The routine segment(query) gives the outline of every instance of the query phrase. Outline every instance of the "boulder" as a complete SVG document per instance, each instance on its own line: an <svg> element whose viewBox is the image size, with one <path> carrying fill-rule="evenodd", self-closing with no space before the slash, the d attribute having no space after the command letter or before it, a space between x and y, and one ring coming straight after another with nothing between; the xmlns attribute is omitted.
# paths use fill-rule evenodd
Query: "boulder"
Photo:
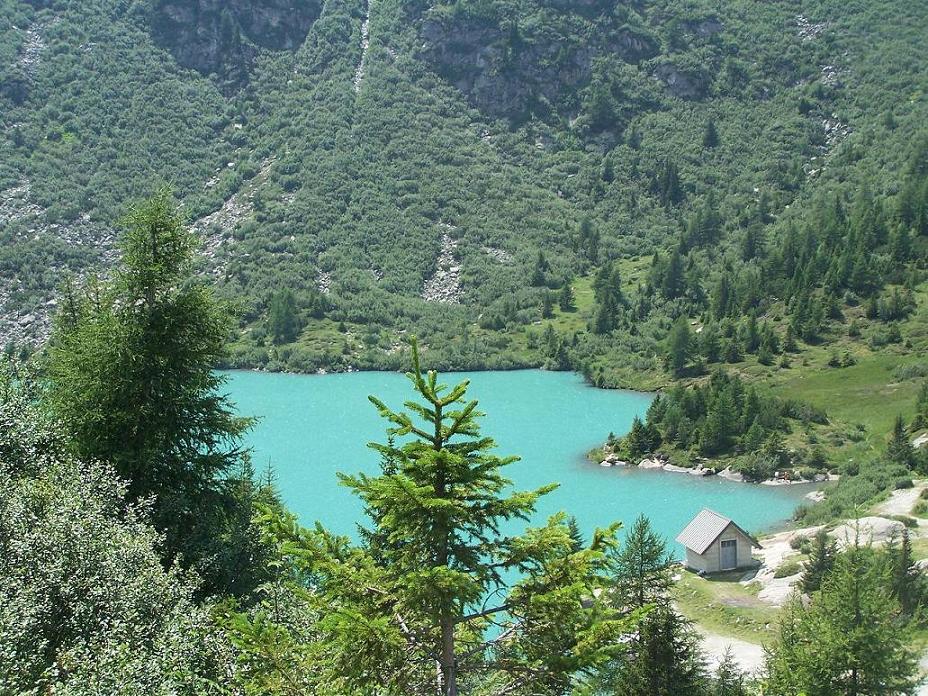
<svg viewBox="0 0 928 696"><path fill-rule="evenodd" d="M870 516L852 520L848 520L829 532L829 536L837 540L838 544L844 547L853 544L855 536L863 546L870 543L877 544L884 543L893 536L900 536L904 527L902 522L882 517Z"/></svg>

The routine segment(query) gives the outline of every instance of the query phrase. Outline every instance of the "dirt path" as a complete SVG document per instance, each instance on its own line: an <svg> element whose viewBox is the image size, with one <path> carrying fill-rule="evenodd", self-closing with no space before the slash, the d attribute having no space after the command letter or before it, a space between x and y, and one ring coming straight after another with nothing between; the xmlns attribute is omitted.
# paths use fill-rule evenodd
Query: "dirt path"
<svg viewBox="0 0 928 696"><path fill-rule="evenodd" d="M877 505L874 510L875 514L880 515L910 515L915 505L928 484L924 481L917 481L913 488L897 490L892 492L889 499Z"/></svg>
<svg viewBox="0 0 928 696"><path fill-rule="evenodd" d="M718 665L724 658L726 651L730 651L732 657L741 670L750 674L760 671L763 667L764 661L764 648L760 645L735 638L718 635L697 626L696 628L702 637L702 649L707 659L707 665L710 671L714 671Z"/></svg>
<svg viewBox="0 0 928 696"><path fill-rule="evenodd" d="M741 582L745 584L756 582L761 585L756 598L771 607L781 607L794 590L800 574L779 578L773 577L777 568L801 553L790 544L796 537L813 537L823 527L809 527L785 531L761 539L763 547L754 553L763 562L754 574L749 572ZM893 491L887 500L875 506L870 514L855 521L848 520L830 530L829 534L841 544L858 532L865 542L880 544L902 528L902 523L888 518L895 515L910 515L924 490L928 489L928 480L919 480L912 488ZM737 665L748 674L763 669L764 650L761 645L740 639L720 635L697 625L696 629L703 637L702 646L710 670L715 669L729 648ZM916 538L928 535L928 520L918 519L918 528L910 530ZM919 661L923 671L928 675L928 651ZM919 689L916 693L928 696L928 683Z"/></svg>

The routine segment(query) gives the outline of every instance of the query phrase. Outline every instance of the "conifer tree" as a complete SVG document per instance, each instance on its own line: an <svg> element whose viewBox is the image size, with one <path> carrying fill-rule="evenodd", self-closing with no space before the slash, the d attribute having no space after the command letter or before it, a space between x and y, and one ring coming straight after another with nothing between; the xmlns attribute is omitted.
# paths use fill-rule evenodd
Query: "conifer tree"
<svg viewBox="0 0 928 696"><path fill-rule="evenodd" d="M394 544L384 550L383 571L390 584L385 594L395 594L395 609L388 609L382 620L415 632L411 651L438 661L442 696L461 694L461 679L486 671L488 659L511 680L511 690L530 689L543 693L566 691L576 676L615 651L617 634L625 625L604 615L602 607L588 601L606 566L605 553L616 528L595 532L591 545L578 551L564 515L555 516L544 526L516 536L503 535L499 527L507 521L528 519L539 497L557 487L551 484L532 491L507 493L509 483L501 470L518 458L493 455L494 441L479 434L477 401L465 401L468 381L450 388L440 383L435 372L422 373L416 344L412 346L413 371L407 374L420 400L406 402L406 411L393 411L375 396L370 399L392 426L388 432L397 442L370 445L396 466L394 474L342 476L342 481L362 498L376 527L372 532ZM488 644L481 630L488 619L502 620L506 642ZM519 568L525 577L509 586L504 573ZM499 605L487 606L485 598L503 596ZM364 656L373 667L377 654ZM353 620L351 631L364 626Z"/></svg>
<svg viewBox="0 0 928 696"><path fill-rule="evenodd" d="M667 549L665 541L654 531L648 518L642 514L637 519L616 551L611 552L610 567L614 577L614 584L611 592L613 605L623 611L641 609L651 604L666 604L669 600L669 591L672 586L671 571L673 559Z"/></svg>
<svg viewBox="0 0 928 696"><path fill-rule="evenodd" d="M730 389L726 387L719 391L714 403L708 410L702 430L700 441L700 449L703 454L712 455L727 451L730 446L730 439L734 433L733 429L739 420L737 411Z"/></svg>
<svg viewBox="0 0 928 696"><path fill-rule="evenodd" d="M531 278L531 286L540 287L546 285L546 274L550 268L549 264L542 251L539 250L533 270Z"/></svg>
<svg viewBox="0 0 928 696"><path fill-rule="evenodd" d="M715 671L707 696L749 696L749 691L745 681L745 676L736 662L729 647L725 652Z"/></svg>
<svg viewBox="0 0 928 696"><path fill-rule="evenodd" d="M225 379L213 370L224 355L224 344L232 328L230 311L202 284L190 282L195 237L185 228L169 190L163 189L149 200L132 208L127 218L122 261L111 283L91 282L85 292L63 308L56 321L48 360L49 398L53 410L67 430L76 454L83 459L108 462L127 481L130 501L153 497L152 521L166 534L166 552L169 557L184 551L188 561L212 555L221 532L212 525L221 524L235 472L243 465L244 450L240 440L250 421L236 416L232 404L218 392Z"/></svg>
<svg viewBox="0 0 928 696"><path fill-rule="evenodd" d="M802 693L812 696L862 696L872 694L909 693L917 681L917 664L914 654L908 646L909 631L899 620L900 606L887 588L887 573L869 549L863 548L856 542L837 557L834 568L826 577L819 592L813 596L810 607L804 607L801 598L795 597L787 608L781 621L778 638L768 652L766 693L776 696L791 696Z"/></svg>
<svg viewBox="0 0 928 696"><path fill-rule="evenodd" d="M718 134L714 119L711 118L707 121L703 137L703 147L706 149L712 149L718 146L719 142Z"/></svg>
<svg viewBox="0 0 928 696"><path fill-rule="evenodd" d="M679 696L684 694L698 696L704 693L707 681L703 659L699 651L698 636L688 621L669 606L660 606L650 611L642 621L630 648L631 653L629 657L620 661L614 671L605 679L599 693L626 696Z"/></svg>
<svg viewBox="0 0 928 696"><path fill-rule="evenodd" d="M905 421L901 415L897 415L895 419L893 428L887 448L887 458L894 463L911 468L914 466L916 458L914 447L911 443L908 436L905 425Z"/></svg>
<svg viewBox="0 0 928 696"><path fill-rule="evenodd" d="M928 426L928 381L924 381L920 386L916 397L915 410L915 416L912 425L912 430L917 430Z"/></svg>
<svg viewBox="0 0 928 696"><path fill-rule="evenodd" d="M699 352L705 359L707 363L717 363L721 358L721 346L717 326L713 323L708 323L703 327L703 331L699 334L698 341Z"/></svg>
<svg viewBox="0 0 928 696"><path fill-rule="evenodd" d="M655 188L660 200L661 204L668 207L681 202L684 197L683 189L680 181L679 172L676 164L671 158L664 161L663 166L658 176L655 181Z"/></svg>
<svg viewBox="0 0 928 696"><path fill-rule="evenodd" d="M570 537L573 551L578 552L582 550L586 545L586 542L578 521L576 517L572 515L567 518L567 525L568 533Z"/></svg>
<svg viewBox="0 0 928 696"><path fill-rule="evenodd" d="M541 315L543 319L547 319L553 317L553 302L552 295L550 291L545 290L542 294L542 306Z"/></svg>
<svg viewBox="0 0 928 696"><path fill-rule="evenodd" d="M278 345L291 342L295 340L299 331L299 319L295 297L291 291L286 290L274 294L269 304L268 317L268 327L274 343Z"/></svg>
<svg viewBox="0 0 928 696"><path fill-rule="evenodd" d="M915 561L912 550L911 540L908 528L904 526L901 533L901 539L898 543L894 537L887 542L884 552L887 556L890 575L890 585L892 593L899 602L902 612L907 616L912 616L923 599L924 589L924 581Z"/></svg>
<svg viewBox="0 0 928 696"><path fill-rule="evenodd" d="M683 263L683 259L679 247L676 247L672 253L666 269L663 276L661 291L666 298L671 300L682 296L685 288L685 283Z"/></svg>
<svg viewBox="0 0 928 696"><path fill-rule="evenodd" d="M621 272L615 263L605 264L599 269L593 282L594 295L597 305L593 323L593 333L602 334L609 333L618 327L621 309L627 304L621 288Z"/></svg>
<svg viewBox="0 0 928 696"><path fill-rule="evenodd" d="M576 308L574 294L571 285L570 279L566 279L560 290L558 296L558 303L559 307L562 312L568 312L572 311Z"/></svg>
<svg viewBox="0 0 928 696"><path fill-rule="evenodd" d="M827 535L826 530L820 530L813 538L812 544L809 553L809 558L804 565L804 569L800 581L800 587L804 593L808 594L820 590L823 580L833 568L837 554L837 542Z"/></svg>
<svg viewBox="0 0 928 696"><path fill-rule="evenodd" d="M681 316L674 324L668 336L667 343L668 367L676 377L682 375L690 358L692 346L692 334L686 317Z"/></svg>

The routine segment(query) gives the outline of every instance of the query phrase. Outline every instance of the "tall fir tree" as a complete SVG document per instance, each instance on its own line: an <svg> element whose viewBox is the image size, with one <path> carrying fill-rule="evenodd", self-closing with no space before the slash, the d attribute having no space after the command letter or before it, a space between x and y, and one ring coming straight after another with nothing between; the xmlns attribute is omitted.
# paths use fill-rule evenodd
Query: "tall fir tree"
<svg viewBox="0 0 928 696"><path fill-rule="evenodd" d="M420 400L406 402L406 411L393 411L375 396L370 399L392 426L387 433L397 441L370 445L395 466L393 474L341 476L343 482L362 498L376 528L371 532L392 542L384 551L383 569L406 624L422 627L413 650L438 661L442 696L461 694L461 680L486 671L488 658L495 655L494 667L509 678L512 687L554 693L567 689L576 676L614 652L623 622L610 619L597 602L588 603L589 589L604 580L605 552L616 529L595 532L590 546L579 550L564 515L553 516L547 525L519 535L503 535L499 526L508 520L527 520L539 497L556 488L554 484L526 492L507 492L509 484L501 470L518 458L493 455L494 441L479 434L477 401L465 401L468 381L450 388L439 383L436 372L422 373L416 345L412 343L413 369L408 375ZM493 617L505 622L506 643L486 642L482 626ZM513 585L506 581L506 572L520 568L524 577ZM487 607L485 598L503 595L499 606ZM393 624L395 617L389 612L383 619ZM374 665L375 654L366 656Z"/></svg>

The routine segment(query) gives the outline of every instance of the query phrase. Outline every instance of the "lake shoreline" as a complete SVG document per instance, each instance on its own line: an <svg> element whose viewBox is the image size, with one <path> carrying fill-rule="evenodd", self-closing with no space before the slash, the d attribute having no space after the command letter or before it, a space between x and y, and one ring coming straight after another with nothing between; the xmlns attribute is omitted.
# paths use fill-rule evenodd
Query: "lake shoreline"
<svg viewBox="0 0 928 696"><path fill-rule="evenodd" d="M662 383L655 388L647 388L630 384L617 386L595 384L577 369L552 370L541 364L516 364L518 365L465 367L445 368L447 367L432 368L440 374L452 374L486 372L540 371L554 373L573 373L579 375L586 385L594 389L606 391L623 391L656 395L669 385ZM381 366L364 366L350 365L343 368L327 369L321 368L311 371L280 369L268 369L263 367L223 365L215 369L226 372L252 372L264 374L278 374L304 376L316 376L376 372L387 372L399 374L405 374L408 370L399 368L389 368Z"/></svg>
<svg viewBox="0 0 928 696"><path fill-rule="evenodd" d="M646 469L658 469L671 473L679 473L699 477L716 476L734 482L768 486L815 485L834 480L838 477L818 481L771 478L760 481L748 481L738 472L732 471L729 466L719 470L713 467L685 467L673 464L668 456L647 458L636 464L624 462L611 454L604 455L605 446L588 451L587 460L605 468L612 466ZM594 390L656 396L659 392L623 387L598 386L592 383L581 373L575 370L549 370L542 367L519 367L488 369L459 369L439 371L443 375L449 375L470 373L523 372L573 373L581 378L586 386ZM402 375L407 374L402 370L391 370L350 366L345 369L328 371L321 368L311 372L305 372L285 370L270 370L252 367L221 368L223 372L235 372L265 374L275 374L299 377L321 377L337 375L368 373L388 373Z"/></svg>
<svg viewBox="0 0 928 696"><path fill-rule="evenodd" d="M590 450L587 456L588 461L604 468L631 468L647 470L656 470L672 473L685 474L696 477L719 477L733 482L765 486L787 486L804 485L815 486L838 480L839 476L832 474L824 475L813 480L801 479L790 479L779 477L773 477L758 481L748 481L740 472L734 471L728 466L722 469L709 466L684 467L673 463L668 455L658 454L647 457L636 463L626 462L613 453L605 453L605 447Z"/></svg>
<svg viewBox="0 0 928 696"><path fill-rule="evenodd" d="M540 501L531 523L539 523L561 510L576 516L585 534L619 520L631 520L643 513L652 518L662 534L672 540L703 506L718 510L752 529L763 530L789 522L802 496L785 489L732 485L717 476L698 481L695 477L624 476L587 464L586 453L610 430L627 433L635 417L643 417L654 395L626 390L592 389L577 372L510 370L444 375L447 384L470 379L469 395L480 402L479 409L487 414L482 423L483 432L495 440L500 454L521 456L506 472L516 490L533 490L557 481L559 487ZM319 520L335 533L353 535L364 514L363 506L339 483L338 472L377 472L380 459L366 444L384 441L387 426L367 397L373 393L389 405L400 407L409 397L412 385L397 371L360 371L349 374L300 374L250 370L225 371L228 380L224 388L238 413L259 418L245 438L257 465L271 464L284 501L305 525Z"/></svg>

